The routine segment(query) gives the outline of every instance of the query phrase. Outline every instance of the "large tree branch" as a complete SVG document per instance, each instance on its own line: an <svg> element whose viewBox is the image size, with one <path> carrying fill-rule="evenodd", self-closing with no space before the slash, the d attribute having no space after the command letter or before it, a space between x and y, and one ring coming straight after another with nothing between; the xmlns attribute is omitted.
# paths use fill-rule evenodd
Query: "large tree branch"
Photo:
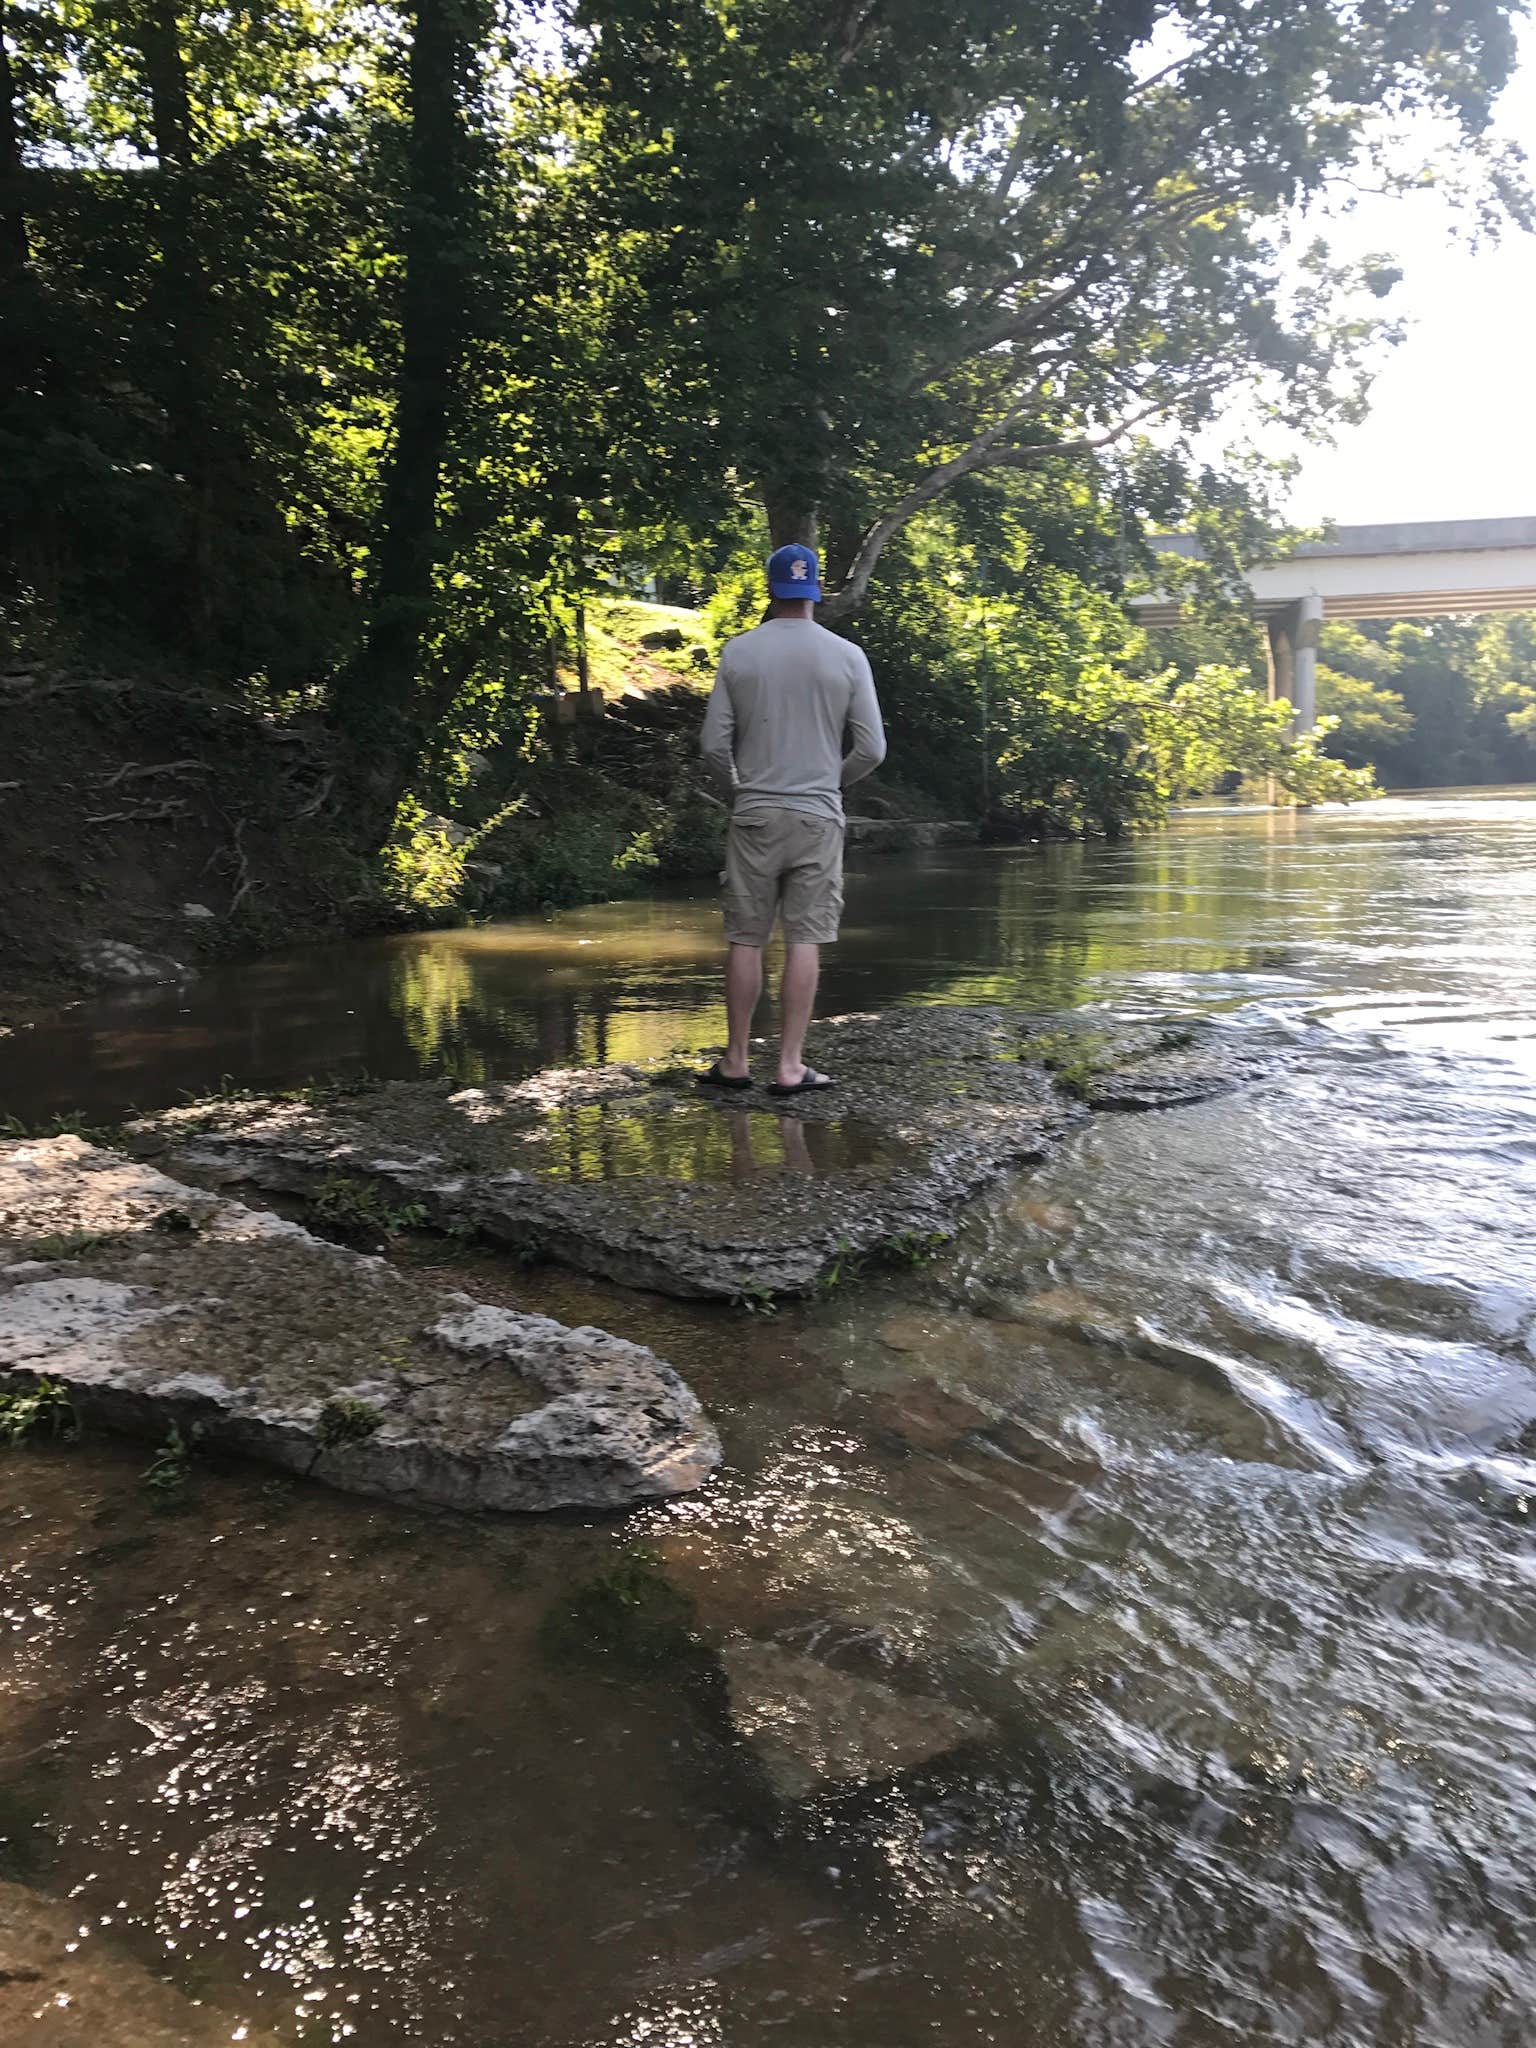
<svg viewBox="0 0 1536 2048"><path fill-rule="evenodd" d="M832 64L841 71L859 52L867 39L885 0L850 0L850 4L842 8L834 21L828 40Z"/></svg>
<svg viewBox="0 0 1536 2048"><path fill-rule="evenodd" d="M1006 202L1027 160L1030 143L1030 133L1027 120L1021 118L1018 130L1008 156L990 195L992 206L1000 206Z"/></svg>
<svg viewBox="0 0 1536 2048"><path fill-rule="evenodd" d="M1143 95L1176 75L1188 66L1207 54L1204 50L1198 49L1186 52L1178 58L1168 63L1155 72L1134 82L1126 92L1127 100Z"/></svg>
<svg viewBox="0 0 1536 2048"><path fill-rule="evenodd" d="M1153 221L1163 210L1186 206L1206 194L1212 202L1245 195L1246 185L1231 180L1167 194L1165 187L1187 171L1187 154L1171 154L1143 165L1135 175L1110 175L1098 165L1095 183L1086 199L1079 197L1064 228L1047 231L1045 224L1055 209L1066 203L1081 180L1081 170L1070 160L1060 171L1048 172L996 231L1012 251L1034 244L1034 256L1022 263L1012 253L980 281L971 312L978 317L1007 294L1050 279L1081 260L1078 252L1108 221L1114 224L1103 240L1124 247L1128 232ZM1024 140L1022 128L1014 148Z"/></svg>
<svg viewBox="0 0 1536 2048"><path fill-rule="evenodd" d="M873 573L888 543L921 511L942 496L965 476L997 468L1036 468L1047 461L1099 451L1117 443L1151 419L1165 417L1189 401L1232 380L1236 372L1225 368L1174 392L1160 394L1102 430L1063 440L1012 443L1006 438L1023 408L1018 407L983 433L957 455L931 469L911 490L867 529L841 586L820 608L823 620L843 618L862 605Z"/></svg>
<svg viewBox="0 0 1536 2048"><path fill-rule="evenodd" d="M1009 255L976 282L970 304L960 315L967 325L981 320L1006 299L1013 298L1007 318L1018 317L1017 295L1067 274L1065 283L1054 290L1070 290L1084 263L1118 241L1115 232L1094 240L1108 218L1124 224L1137 218L1140 207L1163 180L1159 173L1137 180L1104 178L1081 204L1070 221L1055 233L1046 233L1040 224L1054 202L1050 184L1037 188L997 232L1009 245ZM952 368L977 350L971 342L948 362ZM1020 261L1015 250L1034 241L1034 255L1027 261ZM913 389L932 379L919 375L914 378Z"/></svg>
<svg viewBox="0 0 1536 2048"><path fill-rule="evenodd" d="M986 327L966 333L948 357L914 372L903 387L908 392L925 389L964 364L1007 342L1024 341L1087 290L1093 279L1081 271L1053 292L1023 309L1012 307Z"/></svg>
<svg viewBox="0 0 1536 2048"><path fill-rule="evenodd" d="M865 595L871 575L886 545L917 513L949 489L959 479L984 465L987 457L1018 420L1017 409L996 421L956 456L934 467L907 495L865 531L841 588L823 605L823 617L839 617L856 608Z"/></svg>
<svg viewBox="0 0 1536 2048"><path fill-rule="evenodd" d="M1077 269L1062 283L1040 298L1011 304L985 324L971 327L945 357L914 369L900 387L907 395L930 387L955 370L1006 343L1021 343L1040 333L1097 281L1095 257L1122 264L1133 257L1150 229L1177 226L1245 195L1240 182L1210 185L1149 201L1127 218L1112 247L1092 247L1077 257ZM1092 204L1051 252L1052 268L1057 271L1073 245L1082 245L1093 225L1095 214L1108 210L1113 196L1106 194ZM1015 294L1045 273L1039 260L995 283L971 309L975 316L1007 294ZM1129 197L1124 189L1119 196L1123 209Z"/></svg>

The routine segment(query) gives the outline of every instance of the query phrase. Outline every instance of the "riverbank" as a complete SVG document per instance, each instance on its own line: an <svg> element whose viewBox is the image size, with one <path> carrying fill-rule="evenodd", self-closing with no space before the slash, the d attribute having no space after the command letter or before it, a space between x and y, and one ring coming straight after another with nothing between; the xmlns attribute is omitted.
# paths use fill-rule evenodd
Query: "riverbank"
<svg viewBox="0 0 1536 2048"><path fill-rule="evenodd" d="M324 813L328 750L314 721L272 722L239 702L140 678L19 670L0 680L0 1024L98 988L175 982L215 960L244 956L308 935L339 935L376 927L385 907L375 884Z"/></svg>
<svg viewBox="0 0 1536 2048"><path fill-rule="evenodd" d="M0 681L0 1030L96 991L186 984L215 965L323 940L468 923L632 898L716 875L723 859L725 812L701 782L696 746L704 690L664 664L669 650L630 650L613 634L601 670L614 692L605 715L565 727L553 720L535 755L462 755L447 781L405 806L396 839L378 860L359 856L330 805L338 774L331 736L319 718L297 711L280 717L233 697L141 678L13 670ZM936 817L919 792L890 782L864 790L849 835L853 849L878 853L974 839L974 824ZM640 632L629 614L667 608L621 607L631 638Z"/></svg>

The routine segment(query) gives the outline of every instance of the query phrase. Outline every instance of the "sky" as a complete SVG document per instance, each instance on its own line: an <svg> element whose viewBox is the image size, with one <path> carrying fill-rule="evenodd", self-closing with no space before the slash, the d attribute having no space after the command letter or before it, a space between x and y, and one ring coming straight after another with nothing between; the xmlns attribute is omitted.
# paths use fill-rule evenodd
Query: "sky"
<svg viewBox="0 0 1536 2048"><path fill-rule="evenodd" d="M1385 354L1366 423L1341 430L1333 449L1306 449L1286 510L1300 524L1536 515L1536 235L1509 231L1498 245L1471 251L1450 236L1445 205L1427 194L1411 198L1363 200L1355 213L1329 230L1329 241L1343 252L1384 251L1400 262L1405 276L1388 305L1410 323L1406 340ZM1500 102L1495 126L1536 157L1536 22L1522 25L1520 66Z"/></svg>

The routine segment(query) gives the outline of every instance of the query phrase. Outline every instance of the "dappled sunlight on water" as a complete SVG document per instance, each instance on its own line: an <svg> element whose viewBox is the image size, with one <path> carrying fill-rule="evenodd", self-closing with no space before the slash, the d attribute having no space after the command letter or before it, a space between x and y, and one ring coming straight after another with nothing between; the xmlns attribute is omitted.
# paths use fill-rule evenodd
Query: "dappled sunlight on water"
<svg viewBox="0 0 1536 2048"><path fill-rule="evenodd" d="M5 1462L0 1831L85 1928L286 2040L458 2048L1144 2048L1525 2048L1536 2028L1528 1864L1536 1807L1536 1227L1536 800L1396 800L1350 817L1203 816L1146 845L953 858L866 871L831 989L835 1004L990 999L1213 1013L1274 1066L1242 1094L1175 1113L1098 1119L1046 1167L995 1187L941 1257L766 1318L716 1312L424 1241L408 1253L451 1285L648 1341L683 1369L721 1424L729 1466L705 1493L621 1517L472 1525L396 1512L243 1470L205 1470L187 1514L153 1515L134 1481L143 1453L99 1443ZM246 1082L296 1081L331 1058L494 1081L543 1063L704 1046L717 1034L710 912L688 904L611 907L543 925L415 939L236 972L192 1019L104 1006L74 1015L45 1078L63 1103L98 1053L101 1098L167 1099L204 1057ZM718 1690L690 1664L579 1650L548 1626L573 1587L636 1553L713 1643L742 1637L977 1718L985 1737L902 1778L775 1809L727 1735ZM662 1156L615 1111L572 1119L557 1171L624 1174ZM664 1163L725 1175L740 1165L719 1112L681 1112ZM42 1040L7 1041L0 1093L40 1082Z"/></svg>

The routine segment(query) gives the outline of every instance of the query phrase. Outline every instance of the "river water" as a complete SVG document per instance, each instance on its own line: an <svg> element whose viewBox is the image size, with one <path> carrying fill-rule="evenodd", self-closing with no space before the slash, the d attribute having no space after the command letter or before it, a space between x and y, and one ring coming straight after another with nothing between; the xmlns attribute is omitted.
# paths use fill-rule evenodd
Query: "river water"
<svg viewBox="0 0 1536 2048"><path fill-rule="evenodd" d="M996 1189L938 1261L761 1320L458 1255L444 1282L619 1330L675 1359L719 1419L729 1465L704 1495L623 1518L473 1525L406 1514L234 1469L203 1471L187 1514L151 1515L134 1481L144 1453L103 1443L12 1456L0 1468L7 1660L0 1673L0 1855L78 1911L84 1940L123 1944L215 2009L286 2040L455 2048L1121 2048L1280 2044L1525 2048L1536 2029L1530 1850L1536 1816L1536 791L1390 799L1350 813L1197 815L1134 845L933 856L860 873L827 1005L1002 1000L1208 1016L1277 1059L1269 1080L1198 1109L1096 1121L1047 1168ZM185 990L88 1006L0 1043L0 1111L145 1109L231 1080L251 1087L354 1071L506 1078L553 1060L634 1057L718 1039L712 911L697 898L336 949L225 971ZM913 1779L776 1816L744 1803L700 1702L667 1666L561 1648L546 1619L572 1586L638 1552L715 1633L737 1628L985 1716L987 1740ZM972 1402L1055 1447L1054 1478L947 1424Z"/></svg>

